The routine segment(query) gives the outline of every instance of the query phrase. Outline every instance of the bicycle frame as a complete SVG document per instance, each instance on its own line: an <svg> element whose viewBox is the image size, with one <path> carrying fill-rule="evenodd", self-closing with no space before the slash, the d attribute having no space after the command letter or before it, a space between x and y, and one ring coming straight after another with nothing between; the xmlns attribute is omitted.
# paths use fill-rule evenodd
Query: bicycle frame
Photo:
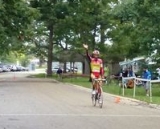
<svg viewBox="0 0 160 129"><path fill-rule="evenodd" d="M93 88L99 93L103 92L101 91L102 87L101 89L102 84L102 80L98 79L94 79L93 82Z"/></svg>
<svg viewBox="0 0 160 129"><path fill-rule="evenodd" d="M102 95L103 91L102 86L103 81L106 81L106 79L93 79L93 86L95 91L96 89L96 94L94 95L92 95L92 102L94 105L95 106L96 106L96 102L98 99L98 102L101 109L103 104L103 99Z"/></svg>

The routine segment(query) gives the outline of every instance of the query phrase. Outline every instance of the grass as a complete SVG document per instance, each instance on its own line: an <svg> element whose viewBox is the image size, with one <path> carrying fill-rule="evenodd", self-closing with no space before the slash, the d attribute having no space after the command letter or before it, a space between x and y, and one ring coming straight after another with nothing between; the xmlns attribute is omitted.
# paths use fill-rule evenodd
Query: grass
<svg viewBox="0 0 160 129"><path fill-rule="evenodd" d="M137 86L136 88L135 99L143 101L148 103L157 104L159 105L160 103L160 84L155 84L153 85L152 86L152 102L150 102L150 97L147 97L145 94L145 88L144 90L143 86ZM88 78L84 77L75 77L73 78L65 78L61 81L64 82L71 83L73 84L82 86L87 88L91 88L91 83L90 83ZM111 94L122 96L122 87L121 89L118 85L118 82L114 81L113 81L109 84L104 84L103 87L103 91ZM124 91L124 96L126 97L133 98L133 89L131 89L125 88ZM43 74L40 74L36 75L36 77L39 77L42 78L46 76ZM57 79L57 77L54 73L53 78L56 79Z"/></svg>

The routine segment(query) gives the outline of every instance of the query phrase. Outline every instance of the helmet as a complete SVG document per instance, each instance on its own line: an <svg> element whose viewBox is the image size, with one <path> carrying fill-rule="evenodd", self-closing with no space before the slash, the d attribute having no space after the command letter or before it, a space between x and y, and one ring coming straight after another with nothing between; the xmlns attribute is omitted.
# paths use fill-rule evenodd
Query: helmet
<svg viewBox="0 0 160 129"><path fill-rule="evenodd" d="M94 50L93 53L95 55L99 55L101 53L97 50Z"/></svg>

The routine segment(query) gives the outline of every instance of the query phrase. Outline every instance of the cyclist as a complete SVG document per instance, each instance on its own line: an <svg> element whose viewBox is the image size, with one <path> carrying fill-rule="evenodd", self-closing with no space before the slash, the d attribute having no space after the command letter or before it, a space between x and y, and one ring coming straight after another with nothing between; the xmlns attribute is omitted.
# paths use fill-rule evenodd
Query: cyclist
<svg viewBox="0 0 160 129"><path fill-rule="evenodd" d="M88 45L84 44L83 43L83 47L86 49L86 53L88 60L89 58L90 64L91 76L90 74L92 81L92 90L93 88L92 94L95 94L95 87L97 86L94 85L94 81L93 80L95 79L104 78L104 72L103 63L102 59L99 58L99 54L100 54L98 50L94 50L91 57L88 52Z"/></svg>

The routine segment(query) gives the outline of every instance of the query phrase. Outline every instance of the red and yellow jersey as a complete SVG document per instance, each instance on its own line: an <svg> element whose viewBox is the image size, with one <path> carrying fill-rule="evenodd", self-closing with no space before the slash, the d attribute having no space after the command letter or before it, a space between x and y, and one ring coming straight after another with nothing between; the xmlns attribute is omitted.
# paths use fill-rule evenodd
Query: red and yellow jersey
<svg viewBox="0 0 160 129"><path fill-rule="evenodd" d="M91 72L95 72L100 73L102 66L103 68L102 60L100 59L91 58L90 67L91 65Z"/></svg>
<svg viewBox="0 0 160 129"><path fill-rule="evenodd" d="M103 62L102 59L98 58L94 58L90 56L89 55L87 51L87 57L89 58L90 62L90 66L91 74L93 74L96 78L100 78L98 77L103 76L104 72L103 66Z"/></svg>

